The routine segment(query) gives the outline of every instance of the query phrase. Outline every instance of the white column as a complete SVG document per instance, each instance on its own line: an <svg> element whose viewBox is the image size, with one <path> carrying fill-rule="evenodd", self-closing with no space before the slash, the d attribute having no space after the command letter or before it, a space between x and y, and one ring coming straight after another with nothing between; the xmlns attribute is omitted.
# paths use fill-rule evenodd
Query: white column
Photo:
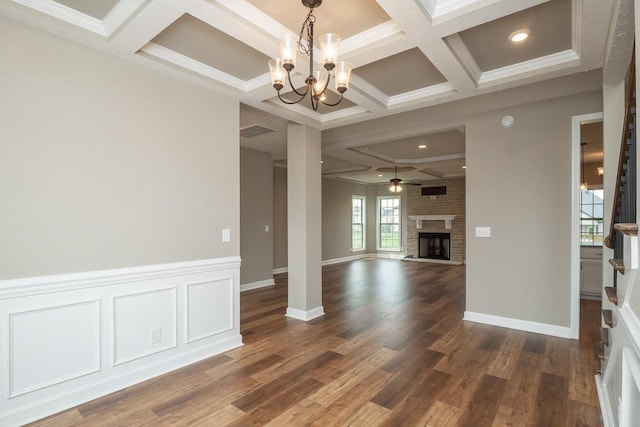
<svg viewBox="0 0 640 427"><path fill-rule="evenodd" d="M325 314L322 304L322 284L321 257L322 245L321 222L322 218L321 195L321 135L320 130L297 124L289 124L287 138L287 175L288 217L288 301L287 316L307 321Z"/></svg>

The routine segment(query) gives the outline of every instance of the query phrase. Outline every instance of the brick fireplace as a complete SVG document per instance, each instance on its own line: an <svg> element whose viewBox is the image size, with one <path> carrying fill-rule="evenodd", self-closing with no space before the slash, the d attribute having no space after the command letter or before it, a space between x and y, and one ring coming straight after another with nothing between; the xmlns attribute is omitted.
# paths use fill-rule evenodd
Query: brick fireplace
<svg viewBox="0 0 640 427"><path fill-rule="evenodd" d="M407 255L411 255L417 259L449 262L461 265L465 259L465 178L451 178L424 183L422 187L447 186L447 194L432 196L423 196L420 186L406 186L407 192ZM426 241L421 242L420 234L430 233L434 235L449 235L447 247L442 240L430 243L432 255L427 258L424 247ZM442 254L446 247L448 259Z"/></svg>

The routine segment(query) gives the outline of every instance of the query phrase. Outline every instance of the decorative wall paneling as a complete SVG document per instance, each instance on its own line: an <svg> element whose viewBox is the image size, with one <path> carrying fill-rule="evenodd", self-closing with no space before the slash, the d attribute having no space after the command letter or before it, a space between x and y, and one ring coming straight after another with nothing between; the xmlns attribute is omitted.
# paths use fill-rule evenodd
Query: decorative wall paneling
<svg viewBox="0 0 640 427"><path fill-rule="evenodd" d="M242 341L239 328L239 257L217 259L81 273L0 281L0 426L20 425L90 400L241 345Z"/></svg>

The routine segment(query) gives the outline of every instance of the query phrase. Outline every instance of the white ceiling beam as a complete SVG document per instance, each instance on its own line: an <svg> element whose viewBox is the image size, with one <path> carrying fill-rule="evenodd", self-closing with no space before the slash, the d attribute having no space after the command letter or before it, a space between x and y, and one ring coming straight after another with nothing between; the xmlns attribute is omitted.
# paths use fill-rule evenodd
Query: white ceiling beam
<svg viewBox="0 0 640 427"><path fill-rule="evenodd" d="M134 54L172 23L185 13L188 0L178 2L171 0L152 0L149 4L113 37L110 44L122 52Z"/></svg>
<svg viewBox="0 0 640 427"><path fill-rule="evenodd" d="M447 45L435 31L433 26L422 8L414 2L399 2L395 0L376 0L381 7L389 14L412 39L423 53L444 76L449 83L459 92L472 90L475 84L460 64Z"/></svg>
<svg viewBox="0 0 640 427"><path fill-rule="evenodd" d="M199 0L190 0L187 9L190 14L256 50L270 57L279 57L279 39L286 33L291 33L288 29L244 0L217 0L213 3Z"/></svg>
<svg viewBox="0 0 640 427"><path fill-rule="evenodd" d="M439 15L431 21L436 33L441 37L443 37L463 31L503 17L535 6L550 1L548 0L487 0L470 2L464 6Z"/></svg>

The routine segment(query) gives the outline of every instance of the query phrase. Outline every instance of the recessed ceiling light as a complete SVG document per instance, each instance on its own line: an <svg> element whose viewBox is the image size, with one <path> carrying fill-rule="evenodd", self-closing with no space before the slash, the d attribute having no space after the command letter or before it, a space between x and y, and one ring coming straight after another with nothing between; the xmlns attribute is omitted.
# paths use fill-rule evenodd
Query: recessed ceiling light
<svg viewBox="0 0 640 427"><path fill-rule="evenodd" d="M376 175L379 177L383 177L383 175L381 174Z"/></svg>
<svg viewBox="0 0 640 427"><path fill-rule="evenodd" d="M463 164L462 169L466 169L466 165L464 165Z"/></svg>
<svg viewBox="0 0 640 427"><path fill-rule="evenodd" d="M320 163L323 164L324 162L322 159Z"/></svg>
<svg viewBox="0 0 640 427"><path fill-rule="evenodd" d="M426 149L427 147L427 145L423 144L422 144L417 147L420 149Z"/></svg>
<svg viewBox="0 0 640 427"><path fill-rule="evenodd" d="M530 30L526 29L520 29L513 32L509 35L509 38L512 42L517 43L521 42L525 40L529 37L530 33Z"/></svg>

